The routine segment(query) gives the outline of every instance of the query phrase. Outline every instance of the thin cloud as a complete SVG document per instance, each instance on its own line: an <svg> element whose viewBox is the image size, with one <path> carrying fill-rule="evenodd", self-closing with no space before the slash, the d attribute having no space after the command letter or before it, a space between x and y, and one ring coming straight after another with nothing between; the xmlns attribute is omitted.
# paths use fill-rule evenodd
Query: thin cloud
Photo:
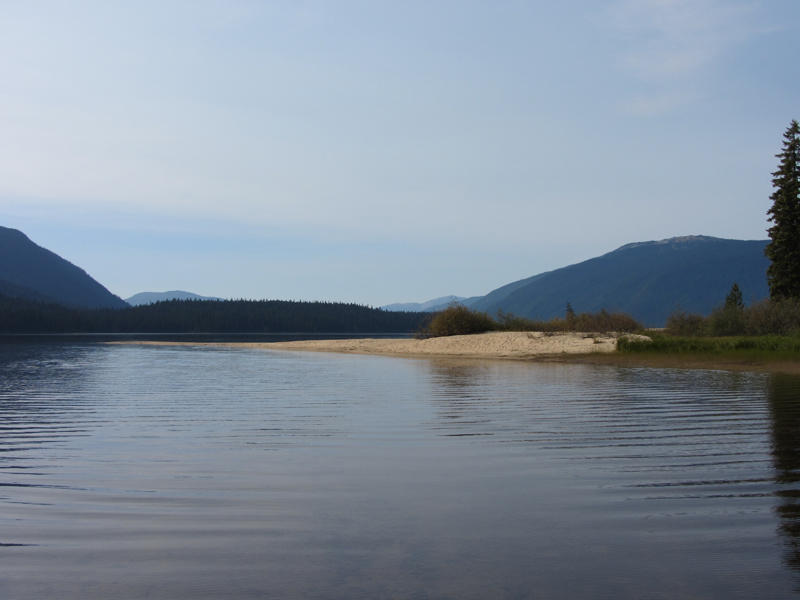
<svg viewBox="0 0 800 600"><path fill-rule="evenodd" d="M605 13L602 23L621 44L618 59L622 69L641 81L662 88L651 94L628 100L624 103L627 112L642 115L649 115L671 110L687 104L702 96L698 91L689 89L693 81L732 47L765 31L754 24L753 16L759 6L755 3L714 0L624 0L614 3Z"/></svg>

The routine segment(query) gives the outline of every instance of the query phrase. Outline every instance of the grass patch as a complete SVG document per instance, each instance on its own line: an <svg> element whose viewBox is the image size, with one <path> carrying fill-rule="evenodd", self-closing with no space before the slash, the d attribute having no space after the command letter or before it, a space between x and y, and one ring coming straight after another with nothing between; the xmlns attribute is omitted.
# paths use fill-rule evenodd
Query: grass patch
<svg viewBox="0 0 800 600"><path fill-rule="evenodd" d="M687 356L698 358L704 357L717 359L774 360L784 360L795 361L800 360L800 337L768 335L762 336L688 337L675 336L653 333L647 333L653 341L639 341L623 338L618 341L618 351L623 354Z"/></svg>

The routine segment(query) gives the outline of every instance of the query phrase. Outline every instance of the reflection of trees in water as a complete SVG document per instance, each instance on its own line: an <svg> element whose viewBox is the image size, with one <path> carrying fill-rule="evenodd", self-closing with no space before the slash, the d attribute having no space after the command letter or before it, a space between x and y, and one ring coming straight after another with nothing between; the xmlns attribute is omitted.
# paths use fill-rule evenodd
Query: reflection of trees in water
<svg viewBox="0 0 800 600"><path fill-rule="evenodd" d="M579 365L477 361L473 362L438 361L432 360L429 364L433 386L431 400L438 412L437 426L448 431L447 435L470 435L491 436L502 434L506 439L527 442L538 440L544 435L579 434L572 430L572 421L585 419L587 409L594 414L608 412L616 418L619 402L628 402L631 390L637 390L637 398L643 388L642 375L616 369L596 369Z"/></svg>
<svg viewBox="0 0 800 600"><path fill-rule="evenodd" d="M429 365L433 387L430 399L440 416L439 425L462 431L451 433L457 435L492 435L501 431L508 433L525 431L540 413L543 407L534 401L538 395L547 395L558 378L557 370L548 365L533 365L480 361L466 361L430 360Z"/></svg>
<svg viewBox="0 0 800 600"><path fill-rule="evenodd" d="M787 548L785 560L792 569L800 570L800 490L798 486L800 479L800 379L793 377L785 377L775 376L770 387L770 408L772 423L772 453L775 472L775 481L781 488L776 494L781 500L776 510L780 520L779 531Z"/></svg>
<svg viewBox="0 0 800 600"><path fill-rule="evenodd" d="M466 364L455 364L447 362L430 361L433 382L437 385L436 397L447 400L468 400L482 395L482 391L492 379L491 367L487 365L464 363Z"/></svg>
<svg viewBox="0 0 800 600"><path fill-rule="evenodd" d="M756 389L761 394L765 384L764 376L742 373L655 369L633 369L567 365L555 363L465 362L430 360L429 367L433 386L431 400L440 415L439 425L457 429L468 428L482 435L504 432L517 435L544 431L546 423L552 424L552 431L565 432L571 420L583 421L590 418L599 428L607 418L609 426L647 427L662 424L665 411L682 418L681 406L710 399L722 403L733 415L740 410L736 402L724 402L724 398L751 397Z"/></svg>
<svg viewBox="0 0 800 600"><path fill-rule="evenodd" d="M446 435L466 435L465 428L471 428L480 423L489 422L485 417L486 407L494 402L486 391L494 377L487 364L456 363L434 360L429 363L431 370L431 378L434 385L431 401L437 407L439 415L439 423L452 432Z"/></svg>
<svg viewBox="0 0 800 600"><path fill-rule="evenodd" d="M664 453L679 459L685 451L687 458L704 451L693 446L704 443L701 436L706 426L710 445L722 444L706 451L710 463L730 460L735 462L749 460L738 455L740 440L758 444L753 467L761 475L766 457L760 444L770 435L778 535L784 547L784 564L800 576L800 377L738 373L678 370L590 369L552 369L536 364L529 369L486 365L453 365L430 363L434 386L432 399L440 415L435 425L447 435L494 435L493 440L530 442L546 439L551 449L560 441L583 443L600 433L599 441L586 450L604 457L605 448L667 433L663 448L655 445L640 452ZM684 471L675 469L673 479L677 487L688 477L706 485L707 469L686 464ZM685 442L670 438L673 432L679 435L685 430ZM669 477L677 462L657 477ZM764 416L762 399L768 399L769 414ZM735 477L726 477L725 485L736 486ZM769 430L762 419L769 415ZM752 490L741 488L745 497ZM730 497L739 497L737 489Z"/></svg>

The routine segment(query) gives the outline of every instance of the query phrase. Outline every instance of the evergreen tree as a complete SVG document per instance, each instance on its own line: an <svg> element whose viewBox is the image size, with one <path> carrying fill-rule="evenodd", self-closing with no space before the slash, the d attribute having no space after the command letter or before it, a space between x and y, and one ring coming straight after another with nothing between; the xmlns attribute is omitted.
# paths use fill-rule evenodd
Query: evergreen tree
<svg viewBox="0 0 800 600"><path fill-rule="evenodd" d="M784 135L783 151L776 156L780 159L779 169L773 175L774 192L770 197L774 204L768 211L769 219L774 225L767 230L771 239L765 249L765 254L771 261L767 274L770 290L770 297L775 300L794 298L800 300L800 124L794 119Z"/></svg>
<svg viewBox="0 0 800 600"><path fill-rule="evenodd" d="M737 283L734 283L730 291L726 297L724 307L727 309L731 308L740 309L744 309L743 295Z"/></svg>
<svg viewBox="0 0 800 600"><path fill-rule="evenodd" d="M575 314L574 310L572 307L570 302L566 302L566 318L568 321L574 319L576 315Z"/></svg>

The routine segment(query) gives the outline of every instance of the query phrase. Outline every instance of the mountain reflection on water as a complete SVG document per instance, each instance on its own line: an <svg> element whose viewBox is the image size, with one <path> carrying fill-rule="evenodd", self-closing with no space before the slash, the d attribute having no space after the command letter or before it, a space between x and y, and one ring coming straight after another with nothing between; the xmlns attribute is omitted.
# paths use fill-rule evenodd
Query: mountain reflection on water
<svg viewBox="0 0 800 600"><path fill-rule="evenodd" d="M796 597L800 567L798 480L800 476L800 380L761 374L624 368L470 360L423 360L216 348L115 346L74 342L0 344L0 598L127 598L392 597L405 598L703 598Z"/></svg>

